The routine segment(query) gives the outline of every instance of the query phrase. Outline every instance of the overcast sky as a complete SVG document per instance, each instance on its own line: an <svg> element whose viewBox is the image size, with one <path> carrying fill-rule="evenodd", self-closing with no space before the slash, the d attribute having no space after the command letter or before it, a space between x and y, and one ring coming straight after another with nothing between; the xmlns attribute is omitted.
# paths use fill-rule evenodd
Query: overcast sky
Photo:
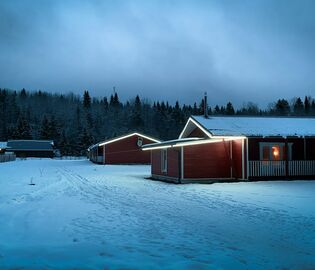
<svg viewBox="0 0 315 270"><path fill-rule="evenodd" d="M232 102L239 105L246 101L253 101L263 106L280 97L291 98L295 96L315 95L315 1L264 0L258 1L251 0L189 1L137 1L101 0L97 1L51 0L0 0L0 88L44 90L52 92L69 92L82 93L86 88L94 96L110 95L114 85L122 98L129 99L137 94L152 100L166 100L190 103L201 100L204 90L208 92L210 104Z"/></svg>

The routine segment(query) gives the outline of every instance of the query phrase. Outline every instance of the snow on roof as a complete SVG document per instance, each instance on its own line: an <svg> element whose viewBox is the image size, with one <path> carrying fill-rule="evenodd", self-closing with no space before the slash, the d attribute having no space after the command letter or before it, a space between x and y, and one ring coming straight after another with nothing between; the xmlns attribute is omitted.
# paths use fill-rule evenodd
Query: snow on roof
<svg viewBox="0 0 315 270"><path fill-rule="evenodd" d="M193 116L192 118L194 119L205 128L214 136L284 136L315 136L315 118L280 117L212 117L206 118L202 116Z"/></svg>
<svg viewBox="0 0 315 270"><path fill-rule="evenodd" d="M53 147L54 145L53 141L47 140L9 140L7 144L8 148L12 148L9 150L13 151L16 150L35 151L53 151Z"/></svg>

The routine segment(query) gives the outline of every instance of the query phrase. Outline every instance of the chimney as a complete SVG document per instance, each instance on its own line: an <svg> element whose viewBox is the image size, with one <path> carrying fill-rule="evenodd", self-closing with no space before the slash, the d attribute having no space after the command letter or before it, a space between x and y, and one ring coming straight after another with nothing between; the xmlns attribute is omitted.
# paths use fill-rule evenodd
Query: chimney
<svg viewBox="0 0 315 270"><path fill-rule="evenodd" d="M207 92L205 92L204 95L204 117L207 118L208 118L208 112L207 97Z"/></svg>

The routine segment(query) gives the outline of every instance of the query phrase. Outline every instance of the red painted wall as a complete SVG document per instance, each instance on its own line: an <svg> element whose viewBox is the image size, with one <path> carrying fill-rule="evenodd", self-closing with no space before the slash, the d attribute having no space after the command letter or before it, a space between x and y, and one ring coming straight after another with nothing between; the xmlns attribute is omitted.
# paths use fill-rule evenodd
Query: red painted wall
<svg viewBox="0 0 315 270"><path fill-rule="evenodd" d="M233 164L232 162L233 168L232 166L233 173L233 177L238 178L242 178L242 140L234 140L229 142L232 144L232 156ZM246 145L244 140L244 177L246 177Z"/></svg>
<svg viewBox="0 0 315 270"><path fill-rule="evenodd" d="M242 178L242 143L240 139L236 141L232 141L198 145L188 146L184 147L184 179L211 178L231 178L231 165L232 167L232 178ZM152 150L152 174L179 178L179 157L178 152L181 148L176 148L174 149L168 149L168 168L167 173L161 173L161 150ZM230 159L230 151L232 145L233 156L233 160Z"/></svg>
<svg viewBox="0 0 315 270"><path fill-rule="evenodd" d="M151 158L150 151L142 151L140 147L137 145L138 137L142 137L135 135L130 137L113 142L105 145L105 164L150 164ZM143 144L155 143L153 141L143 138Z"/></svg>
<svg viewBox="0 0 315 270"><path fill-rule="evenodd" d="M154 174L159 175L163 175L161 171L161 150L157 149L159 150L152 150L151 153L151 174L154 175Z"/></svg>
<svg viewBox="0 0 315 270"><path fill-rule="evenodd" d="M180 148L176 149L167 149L167 172L165 173L161 171L161 150L152 150L152 163L151 172L152 174L166 176L178 178L179 176L179 156L178 151L180 151Z"/></svg>
<svg viewBox="0 0 315 270"><path fill-rule="evenodd" d="M217 143L205 144L184 147L184 178L230 178L230 169L229 142L221 142Z"/></svg>

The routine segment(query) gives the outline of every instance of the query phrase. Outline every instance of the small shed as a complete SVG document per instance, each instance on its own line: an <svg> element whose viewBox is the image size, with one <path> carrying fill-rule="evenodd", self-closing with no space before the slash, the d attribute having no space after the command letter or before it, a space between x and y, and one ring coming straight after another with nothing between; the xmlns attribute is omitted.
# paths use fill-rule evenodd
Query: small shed
<svg viewBox="0 0 315 270"><path fill-rule="evenodd" d="M152 178L180 183L191 182L206 182L248 180L289 179L315 179L315 118L281 117L214 117L194 116L189 118L178 139L143 146L143 151L152 151Z"/></svg>
<svg viewBox="0 0 315 270"><path fill-rule="evenodd" d="M135 132L100 142L89 147L88 150L88 155L90 160L95 163L104 164L151 164L151 157L150 152L145 152L141 150L142 145L146 144L157 143L161 141L140 133Z"/></svg>
<svg viewBox="0 0 315 270"><path fill-rule="evenodd" d="M44 157L50 158L54 157L54 142L51 140L9 140L7 143L7 147L9 148L10 152L14 152L17 157L39 157L46 158Z"/></svg>

